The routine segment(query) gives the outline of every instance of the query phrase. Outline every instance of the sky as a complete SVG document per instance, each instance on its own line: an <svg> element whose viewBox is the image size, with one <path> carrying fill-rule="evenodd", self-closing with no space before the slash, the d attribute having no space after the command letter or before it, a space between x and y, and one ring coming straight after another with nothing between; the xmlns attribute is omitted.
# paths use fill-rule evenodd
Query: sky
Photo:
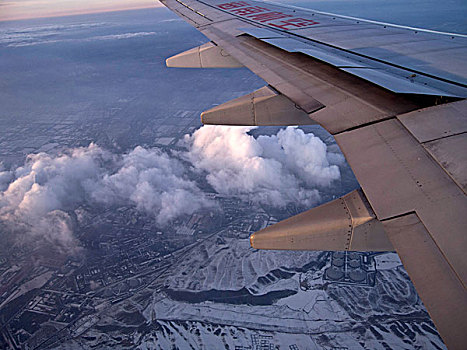
<svg viewBox="0 0 467 350"><path fill-rule="evenodd" d="M274 0L275 2L289 4L346 15L415 27L458 33L465 33L467 29L467 22L465 18L467 11L467 2L463 0L444 0L443 6L438 7L439 0L410 0L411 10L407 11L407 0ZM157 0L23 0L0 0L0 21L37 18L44 17L54 17L81 14L158 7L164 6Z"/></svg>
<svg viewBox="0 0 467 350"><path fill-rule="evenodd" d="M114 11L135 9L148 8L158 6L163 6L156 0L82 0L80 1L72 0L0 0L0 21L25 19L45 17L52 17L81 14Z"/></svg>

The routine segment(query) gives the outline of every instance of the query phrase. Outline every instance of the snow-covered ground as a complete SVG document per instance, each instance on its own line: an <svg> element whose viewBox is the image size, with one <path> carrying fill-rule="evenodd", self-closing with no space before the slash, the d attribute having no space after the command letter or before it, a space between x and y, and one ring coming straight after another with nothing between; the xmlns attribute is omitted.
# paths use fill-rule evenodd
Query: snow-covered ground
<svg viewBox="0 0 467 350"><path fill-rule="evenodd" d="M169 349L173 346L178 349L261 349L254 344L270 344L271 348L286 349L325 349L336 348L359 349L407 349L420 348L427 349L444 347L396 253L387 253L375 256L376 276L374 285L331 282L323 278L325 268L329 267L330 253L322 252L289 252L257 251L250 248L247 240L224 238L216 241L215 237L197 246L184 258L168 280L165 292L155 293L152 302L144 312L145 318L159 329L151 334L142 334L138 340L140 349ZM285 290L290 292L276 299L272 298L269 305L254 304L256 299L249 303L239 303L230 292L240 290L258 297Z"/></svg>

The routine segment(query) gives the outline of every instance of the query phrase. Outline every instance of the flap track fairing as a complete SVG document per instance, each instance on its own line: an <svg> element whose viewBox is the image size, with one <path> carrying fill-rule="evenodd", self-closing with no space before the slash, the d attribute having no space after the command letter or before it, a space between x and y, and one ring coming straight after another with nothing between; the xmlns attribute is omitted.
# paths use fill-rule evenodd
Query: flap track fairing
<svg viewBox="0 0 467 350"><path fill-rule="evenodd" d="M201 118L203 124L222 125L239 125L248 126L275 125L279 126L292 125L309 125L316 124L313 120L309 118L308 114L298 107L289 99L268 86L262 88L251 93L225 103L202 113Z"/></svg>
<svg viewBox="0 0 467 350"><path fill-rule="evenodd" d="M374 213L361 190L355 190L347 195L297 215L261 230L250 236L251 247L258 249L289 250L321 250L344 251L394 251L393 247L386 235L383 226Z"/></svg>
<svg viewBox="0 0 467 350"><path fill-rule="evenodd" d="M184 68L239 68L244 66L222 48L211 42L205 44L183 52L167 59L166 62L167 67Z"/></svg>

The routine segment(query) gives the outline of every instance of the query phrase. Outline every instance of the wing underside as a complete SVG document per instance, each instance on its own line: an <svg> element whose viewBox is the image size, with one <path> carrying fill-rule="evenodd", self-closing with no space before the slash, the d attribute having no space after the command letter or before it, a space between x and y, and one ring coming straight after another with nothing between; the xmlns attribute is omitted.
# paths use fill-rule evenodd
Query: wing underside
<svg viewBox="0 0 467 350"><path fill-rule="evenodd" d="M164 4L203 33L212 42L176 56L167 62L171 67L227 68L246 67L267 82L267 86L248 95L216 107L201 114L205 124L250 125L297 125L318 123L334 136L362 188L336 200L257 232L251 237L252 247L263 249L356 250L396 250L443 339L450 349L463 349L467 341L464 326L467 322L467 260L464 255L467 244L467 151L467 104L464 99L467 95L467 36L414 29L256 1L196 0L161 0Z"/></svg>

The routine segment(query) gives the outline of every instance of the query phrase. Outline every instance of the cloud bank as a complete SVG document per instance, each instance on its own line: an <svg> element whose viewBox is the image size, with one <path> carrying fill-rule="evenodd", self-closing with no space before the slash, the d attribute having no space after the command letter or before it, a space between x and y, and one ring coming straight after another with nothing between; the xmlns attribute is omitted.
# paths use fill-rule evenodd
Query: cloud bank
<svg viewBox="0 0 467 350"><path fill-rule="evenodd" d="M320 190L341 177L337 163L343 160L342 156L329 153L325 144L312 134L306 134L300 129L291 127L281 130L275 135L254 137L249 134L252 128L238 127L204 126L191 135L185 136L184 143L186 151L172 155L155 148L138 147L127 153L118 155L105 150L94 144L81 148L69 149L58 155L42 153L29 155L24 165L12 170L5 170L0 164L0 220L9 232L16 234L19 240L36 240L51 244L67 252L79 247L73 233L73 220L69 213L84 204L109 208L113 206L132 205L140 211L152 216L162 227L181 215L192 214L204 208L216 208L215 203L207 198L196 179L204 177L218 194L237 196L246 201L278 207L283 207L289 203L298 203L305 206L313 206L320 198Z"/></svg>
<svg viewBox="0 0 467 350"><path fill-rule="evenodd" d="M11 172L4 171L0 173L0 184L4 188L0 194L0 220L14 233L26 240L41 238L45 241L63 249L68 250L76 246L76 242L72 233L72 221L69 213L82 204L111 206L116 205L133 205L141 211L153 216L158 223L162 225L183 214L191 214L200 209L213 206L194 182L188 179L185 167L176 158L172 158L158 149L146 149L139 147L124 155L116 155L102 149L92 143L89 147L72 149L56 156L41 153L28 156L25 165Z"/></svg>
<svg viewBox="0 0 467 350"><path fill-rule="evenodd" d="M312 134L305 134L301 129L290 127L280 130L277 135L253 137L247 133L254 128L245 127L205 126L196 131L192 136L186 136L185 141L189 149L186 156L196 169L207 173L206 177L210 185L219 193L227 195L236 195L248 200L258 203L282 207L292 202L308 206L314 205L320 198L318 188L328 186L335 180L340 179L340 172L337 164L330 164L326 144Z"/></svg>
<svg viewBox="0 0 467 350"><path fill-rule="evenodd" d="M21 239L34 239L39 238L64 249L69 249L77 245L72 234L71 220L66 211L73 208L87 198L85 188L89 182L97 181L102 171L99 164L110 156L96 145L91 144L88 148L73 149L59 156L53 156L42 153L29 155L24 166L17 169L9 174L13 179L8 186L0 195L0 218L13 233L21 233L16 236Z"/></svg>

